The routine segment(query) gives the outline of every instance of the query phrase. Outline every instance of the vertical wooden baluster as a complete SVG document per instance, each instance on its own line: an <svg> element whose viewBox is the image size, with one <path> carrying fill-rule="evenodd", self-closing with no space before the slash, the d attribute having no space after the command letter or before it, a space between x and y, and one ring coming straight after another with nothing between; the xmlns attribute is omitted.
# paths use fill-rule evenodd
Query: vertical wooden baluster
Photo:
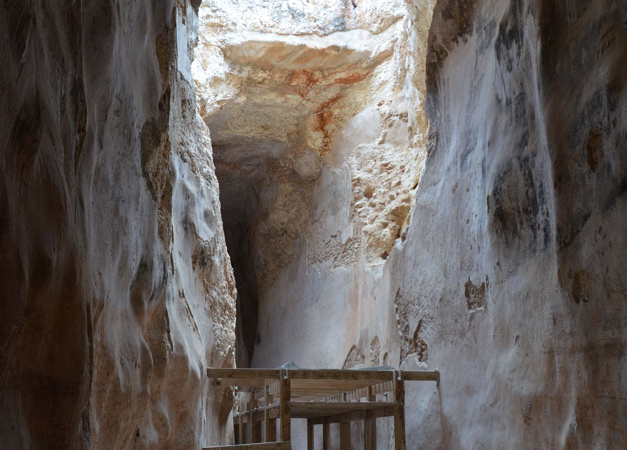
<svg viewBox="0 0 627 450"><path fill-rule="evenodd" d="M287 442L291 441L291 432L290 401L290 386L289 371L281 368L280 377L280 397L281 441Z"/></svg>
<svg viewBox="0 0 627 450"><path fill-rule="evenodd" d="M273 402L272 394L271 396L270 391L271 386L266 379L265 388L265 405L266 407L264 411L265 431L265 442L276 442L276 419L270 418L270 407Z"/></svg>
<svg viewBox="0 0 627 450"><path fill-rule="evenodd" d="M245 431L243 421L243 411L241 394L240 393L239 406L239 414L238 418L239 424L239 444L244 444L245 442Z"/></svg>
<svg viewBox="0 0 627 450"><path fill-rule="evenodd" d="M340 450L350 450L350 422L340 422Z"/></svg>
<svg viewBox="0 0 627 450"><path fill-rule="evenodd" d="M404 382L402 378L402 374L399 370L394 373L394 399L395 403L394 408L394 426L395 446L395 450L405 450L406 446L405 437L405 395Z"/></svg>
<svg viewBox="0 0 627 450"><path fill-rule="evenodd" d="M323 425L323 450L330 450L330 424L325 422Z"/></svg>
<svg viewBox="0 0 627 450"><path fill-rule="evenodd" d="M307 450L314 450L314 426L310 419L308 419L307 422Z"/></svg>

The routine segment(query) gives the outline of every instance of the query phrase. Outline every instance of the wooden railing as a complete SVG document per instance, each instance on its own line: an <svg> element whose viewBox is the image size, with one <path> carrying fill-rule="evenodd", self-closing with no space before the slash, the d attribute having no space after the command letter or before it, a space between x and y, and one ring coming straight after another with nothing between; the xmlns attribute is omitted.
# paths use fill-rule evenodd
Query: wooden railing
<svg viewBox="0 0 627 450"><path fill-rule="evenodd" d="M340 449L345 450L350 449L350 421L364 421L365 450L376 450L376 419L380 417L394 417L395 450L405 450L405 381L436 381L439 387L440 375L438 371L358 370L314 369L207 369L208 377L217 379L224 386L238 386L240 393L234 407L235 446L210 447L211 450L242 449L255 450L286 449L290 450L292 418L307 418L307 434L308 450L313 450L313 434L315 425L322 425L324 450L329 449L329 424L340 423ZM279 419L279 442L277 438L277 419ZM261 444L263 423L263 437L266 442Z"/></svg>

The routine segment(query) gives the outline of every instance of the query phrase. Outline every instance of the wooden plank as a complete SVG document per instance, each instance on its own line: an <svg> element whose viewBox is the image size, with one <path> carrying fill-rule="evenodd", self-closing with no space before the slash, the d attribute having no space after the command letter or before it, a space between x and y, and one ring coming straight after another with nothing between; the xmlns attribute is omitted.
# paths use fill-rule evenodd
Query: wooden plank
<svg viewBox="0 0 627 450"><path fill-rule="evenodd" d="M350 450L351 445L350 442L350 422L341 422L340 425L340 450Z"/></svg>
<svg viewBox="0 0 627 450"><path fill-rule="evenodd" d="M265 369L243 368L207 368L207 376L210 378L225 378L248 379L278 379L280 375L280 369Z"/></svg>
<svg viewBox="0 0 627 450"><path fill-rule="evenodd" d="M275 419L280 417L279 405L274 405L267 408L263 407L258 408L252 411L247 411L240 414L238 413L233 416L236 418L242 416L243 422L246 424L250 422L250 418L252 417L254 421L261 421L265 420L265 410L268 409L268 415L270 419Z"/></svg>
<svg viewBox="0 0 627 450"><path fill-rule="evenodd" d="M292 380L291 393L292 397L321 396L349 391L387 381L392 381L393 371L361 370L333 369L294 369L289 371ZM245 388L264 385L264 379L278 379L280 375L280 369L251 369L247 368L237 369L229 368L225 369L209 368L207 372L208 377L220 379L221 386L237 386ZM439 382L440 375L438 371L403 371L403 379L407 381L434 381Z"/></svg>
<svg viewBox="0 0 627 450"><path fill-rule="evenodd" d="M347 380L302 379L298 380L292 380L291 385L291 392L292 398L304 398L308 397L315 398L319 398L356 391L360 389L384 383L379 380ZM391 386L392 381L390 378L389 382Z"/></svg>
<svg viewBox="0 0 627 450"><path fill-rule="evenodd" d="M281 431L281 441L291 441L291 427L290 404L290 383L289 372L281 368L280 379L280 417L281 421L280 425Z"/></svg>
<svg viewBox="0 0 627 450"><path fill-rule="evenodd" d="M394 394L395 400L394 423L395 450L405 450L406 446L405 435L405 396L404 381L402 377L402 373L400 371L395 374L394 381Z"/></svg>
<svg viewBox="0 0 627 450"><path fill-rule="evenodd" d="M376 417L385 417L394 415L394 402L289 402L291 418L302 418L313 419L315 424L320 424L325 422L317 419L327 417L329 423L354 420L363 420L363 412L370 410L375 412ZM265 420L266 408L270 420L280 418L280 406L273 405L267 408L263 407L257 409L251 412L249 411L239 414L235 414L235 420L241 420L243 424L249 424L251 418L255 421L261 421Z"/></svg>
<svg viewBox="0 0 627 450"><path fill-rule="evenodd" d="M388 381L393 379L393 371L363 370L333 369L296 369L289 371L291 379L295 380L308 379L341 380L365 380Z"/></svg>
<svg viewBox="0 0 627 450"><path fill-rule="evenodd" d="M237 387L243 389L243 390L255 387L263 387L264 379L250 378L249 379L243 378L216 378L215 381L217 386L224 387Z"/></svg>
<svg viewBox="0 0 627 450"><path fill-rule="evenodd" d="M323 426L323 450L330 450L330 424L328 423L324 423Z"/></svg>
<svg viewBox="0 0 627 450"><path fill-rule="evenodd" d="M291 380L361 380L392 381L394 372L386 370L362 370L340 369L293 369L289 371ZM212 378L253 379L278 379L282 369L229 368L207 368L207 377ZM402 371L404 381L439 381L439 371L435 371Z"/></svg>
<svg viewBox="0 0 627 450"><path fill-rule="evenodd" d="M407 381L435 381L439 383L440 375L439 371L401 371L402 380Z"/></svg>
<svg viewBox="0 0 627 450"><path fill-rule="evenodd" d="M314 450L314 427L313 423L309 420L307 422L307 450Z"/></svg>
<svg viewBox="0 0 627 450"><path fill-rule="evenodd" d="M272 442L270 443L256 443L237 445L216 446L210 447L203 447L203 450L291 450L291 442Z"/></svg>
<svg viewBox="0 0 627 450"><path fill-rule="evenodd" d="M315 425L326 423L339 423L364 420L366 417L366 413L371 414L373 418L386 417L392 417L394 414L394 406L387 406L381 408L370 410L372 411L356 411L330 416L323 416L309 419Z"/></svg>
<svg viewBox="0 0 627 450"><path fill-rule="evenodd" d="M369 410L380 409L388 407L393 408L394 402L290 402L290 409L292 418L313 418L325 416L331 416L353 412Z"/></svg>
<svg viewBox="0 0 627 450"><path fill-rule="evenodd" d="M364 421L364 450L376 450L377 446L376 420L370 412L366 412L366 417Z"/></svg>

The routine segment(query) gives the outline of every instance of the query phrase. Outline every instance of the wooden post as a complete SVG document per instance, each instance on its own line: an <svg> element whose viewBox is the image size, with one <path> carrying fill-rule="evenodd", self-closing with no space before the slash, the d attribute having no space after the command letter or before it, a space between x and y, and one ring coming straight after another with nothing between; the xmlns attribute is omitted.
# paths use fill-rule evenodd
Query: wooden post
<svg viewBox="0 0 627 450"><path fill-rule="evenodd" d="M269 417L269 409L268 407L272 404L273 400L270 394L270 386L266 379L265 386L265 407L264 414L265 436L265 442L276 442L276 420Z"/></svg>
<svg viewBox="0 0 627 450"><path fill-rule="evenodd" d="M406 446L405 435L405 412L404 408L405 404L405 398L404 380L402 379L402 375L400 371L396 371L394 375L394 395L395 399L394 414L394 426L395 446L395 450L405 450Z"/></svg>
<svg viewBox="0 0 627 450"><path fill-rule="evenodd" d="M251 395L250 412L249 419L251 434L250 443L261 443L261 422L255 420L254 414L254 410L258 407L258 400L256 397L254 389L251 389Z"/></svg>
<svg viewBox="0 0 627 450"><path fill-rule="evenodd" d="M350 422L340 422L340 450L350 450L351 445L350 442Z"/></svg>
<svg viewBox="0 0 627 450"><path fill-rule="evenodd" d="M366 417L364 421L364 446L365 450L376 450L377 446L376 427L376 418L372 417L372 413L369 411L366 412Z"/></svg>
<svg viewBox="0 0 627 450"><path fill-rule="evenodd" d="M242 414L243 412L242 405L242 401L240 398L239 405L239 414L240 412L238 419L239 424L238 427L239 439L238 444L244 444L245 438L245 433Z"/></svg>
<svg viewBox="0 0 627 450"><path fill-rule="evenodd" d="M281 368L280 377L280 397L281 441L287 442L291 441L291 422L289 402L290 402L290 386L289 371Z"/></svg>
<svg viewBox="0 0 627 450"><path fill-rule="evenodd" d="M323 450L330 450L330 424L325 422L323 425Z"/></svg>
<svg viewBox="0 0 627 450"><path fill-rule="evenodd" d="M376 450L377 443L376 430L376 417L373 417L371 411L366 411L366 417L364 421L364 444L365 450ZM374 393L372 386L369 386L367 393L367 401L369 402L376 401L376 396Z"/></svg>
<svg viewBox="0 0 627 450"><path fill-rule="evenodd" d="M372 402L376 401L376 395L374 392L373 386L368 386L368 392L367 401Z"/></svg>
<svg viewBox="0 0 627 450"><path fill-rule="evenodd" d="M314 426L311 420L309 418L307 421L307 450L314 450Z"/></svg>

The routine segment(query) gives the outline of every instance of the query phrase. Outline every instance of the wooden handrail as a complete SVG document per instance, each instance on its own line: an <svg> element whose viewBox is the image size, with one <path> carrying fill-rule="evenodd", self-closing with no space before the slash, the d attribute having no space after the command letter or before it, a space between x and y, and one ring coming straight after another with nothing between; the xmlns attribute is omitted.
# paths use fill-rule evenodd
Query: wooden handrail
<svg viewBox="0 0 627 450"><path fill-rule="evenodd" d="M315 379L332 380L362 380L385 381L392 381L394 377L394 371L390 370L362 370L340 369L282 369L289 373L290 379L297 380ZM230 368L207 368L207 377L212 378L258 379L280 379L281 369ZM402 379L409 381L434 381L439 382L440 376L439 371L412 371L405 370L400 371Z"/></svg>
<svg viewBox="0 0 627 450"><path fill-rule="evenodd" d="M280 369L262 369L240 368L207 368L207 376L210 378L226 378L249 379L280 379Z"/></svg>
<svg viewBox="0 0 627 450"><path fill-rule="evenodd" d="M204 447L203 450L291 450L291 442L286 442L281 441L277 442L257 443L247 444L243 444L220 446Z"/></svg>

